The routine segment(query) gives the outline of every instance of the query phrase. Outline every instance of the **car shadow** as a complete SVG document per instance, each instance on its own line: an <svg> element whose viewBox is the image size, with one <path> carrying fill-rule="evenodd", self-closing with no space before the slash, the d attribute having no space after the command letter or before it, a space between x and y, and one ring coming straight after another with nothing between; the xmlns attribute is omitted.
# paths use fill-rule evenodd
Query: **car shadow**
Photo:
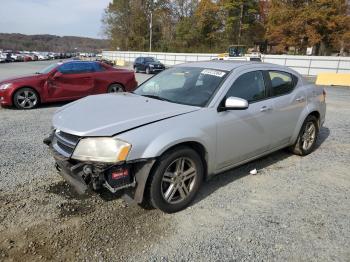
<svg viewBox="0 0 350 262"><path fill-rule="evenodd" d="M316 150L322 145L325 140L329 137L330 133L331 133L329 128L327 127L321 127L320 129L318 138L316 142L315 149Z"/></svg>
<svg viewBox="0 0 350 262"><path fill-rule="evenodd" d="M49 103L41 104L36 108L34 109L38 109L51 108L60 107L72 102L73 101L65 101L63 102L57 102Z"/></svg>
<svg viewBox="0 0 350 262"><path fill-rule="evenodd" d="M57 102L41 104L36 107L32 109L27 109L25 110L32 111L48 108L55 108L63 106L74 101L65 101L63 102ZM1 106L0 108L6 109L9 110L22 111L25 109L19 109L14 106Z"/></svg>
<svg viewBox="0 0 350 262"><path fill-rule="evenodd" d="M193 204L197 203L209 196L222 187L248 175L250 175L250 171L254 169L261 170L294 155L287 149L282 149L266 156L253 161L238 167L229 170L214 176L204 183ZM319 148L330 135L330 129L326 127L321 127L318 139L316 143L315 150Z"/></svg>

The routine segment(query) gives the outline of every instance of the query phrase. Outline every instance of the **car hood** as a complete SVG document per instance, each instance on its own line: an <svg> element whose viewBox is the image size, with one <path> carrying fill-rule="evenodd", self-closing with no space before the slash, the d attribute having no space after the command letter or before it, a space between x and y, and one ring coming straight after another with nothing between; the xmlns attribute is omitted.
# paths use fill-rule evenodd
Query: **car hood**
<svg viewBox="0 0 350 262"><path fill-rule="evenodd" d="M43 75L37 74L33 74L35 75L28 75L16 77L5 79L0 81L0 83L13 83L21 81L27 81L39 79L38 78Z"/></svg>
<svg viewBox="0 0 350 262"><path fill-rule="evenodd" d="M179 115L195 111L201 109L197 107L172 103L149 98L129 93L119 93L117 94L109 94L90 96L67 105L59 109L53 117L53 127L62 131L79 136L111 136L151 123Z"/></svg>

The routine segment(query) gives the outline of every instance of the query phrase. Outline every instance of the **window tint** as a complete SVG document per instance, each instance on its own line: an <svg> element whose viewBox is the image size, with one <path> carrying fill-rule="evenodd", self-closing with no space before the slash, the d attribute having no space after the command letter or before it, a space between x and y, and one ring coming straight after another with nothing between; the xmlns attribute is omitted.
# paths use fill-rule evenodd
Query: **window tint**
<svg viewBox="0 0 350 262"><path fill-rule="evenodd" d="M264 98L265 98L265 85L263 75L261 71L254 71L252 72L246 73L240 76L234 83L230 89L227 94L227 97L237 97L245 99L249 102L252 102L260 100Z"/></svg>
<svg viewBox="0 0 350 262"><path fill-rule="evenodd" d="M294 87L294 84L293 79L291 74L285 72L275 71L269 71L269 75L271 80L272 90L272 96L284 95L292 91Z"/></svg>
<svg viewBox="0 0 350 262"><path fill-rule="evenodd" d="M100 63L96 62L93 63L94 71L97 72L105 71L105 69Z"/></svg>
<svg viewBox="0 0 350 262"><path fill-rule="evenodd" d="M94 68L93 63L88 63L82 62L84 63L74 63L73 66L74 73L84 73L93 72L94 70Z"/></svg>
<svg viewBox="0 0 350 262"><path fill-rule="evenodd" d="M58 70L63 74L75 74L93 72L94 70L94 68L93 63L90 63L80 62L78 63L67 63L60 66Z"/></svg>
<svg viewBox="0 0 350 262"><path fill-rule="evenodd" d="M58 68L59 69L57 70L63 74L69 74L73 73L73 64L71 63L67 63L62 65Z"/></svg>
<svg viewBox="0 0 350 262"><path fill-rule="evenodd" d="M146 62L155 62L156 60L152 57L147 57L143 60Z"/></svg>

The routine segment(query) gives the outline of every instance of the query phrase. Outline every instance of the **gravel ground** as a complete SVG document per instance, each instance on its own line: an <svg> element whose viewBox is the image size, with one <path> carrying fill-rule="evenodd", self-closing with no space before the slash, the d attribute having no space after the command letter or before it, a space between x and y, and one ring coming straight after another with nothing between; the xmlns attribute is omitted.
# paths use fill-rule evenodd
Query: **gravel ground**
<svg viewBox="0 0 350 262"><path fill-rule="evenodd" d="M55 171L52 158L41 140L49 133L51 115L61 104L47 105L31 111L20 111L12 109L0 109L0 261L64 261L68 260L91 261L235 261L350 261L350 179L349 175L350 157L350 89L342 88L327 88L327 120L321 131L317 150L308 156L300 157L281 151L215 177L204 185L194 204L184 211L170 215L154 210L144 210L137 206L129 205L117 196L77 196ZM258 175L249 175L249 171L254 168L259 169ZM137 75L138 81L142 82L146 75ZM0 79L4 75L0 67Z"/></svg>

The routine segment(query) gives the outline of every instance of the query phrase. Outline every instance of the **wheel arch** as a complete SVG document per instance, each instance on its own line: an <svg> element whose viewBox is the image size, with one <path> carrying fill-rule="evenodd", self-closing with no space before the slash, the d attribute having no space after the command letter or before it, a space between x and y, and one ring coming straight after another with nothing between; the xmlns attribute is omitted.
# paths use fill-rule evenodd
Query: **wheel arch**
<svg viewBox="0 0 350 262"><path fill-rule="evenodd" d="M319 127L320 127L320 119L321 115L318 109L317 108L307 109L306 107L304 111L301 115L295 129L291 140L291 144L294 144L296 141L301 129L304 122L308 116L312 115L316 117L317 118Z"/></svg>
<svg viewBox="0 0 350 262"><path fill-rule="evenodd" d="M112 82L108 85L107 90L108 92L109 87L110 87L115 84L117 84L121 85L121 86L123 89L123 91L127 90L125 89L125 85L124 84L120 82L115 81L113 82Z"/></svg>
<svg viewBox="0 0 350 262"><path fill-rule="evenodd" d="M188 147L194 150L200 157L202 161L204 169L204 176L205 180L207 178L208 168L208 162L207 164L208 158L208 153L204 145L201 143L197 141L191 140L188 141L180 142L176 144L170 146L162 150L164 151L160 154L162 155L171 150L173 150L179 147Z"/></svg>
<svg viewBox="0 0 350 262"><path fill-rule="evenodd" d="M320 119L321 115L319 111L315 110L311 112L307 115L307 117L311 115L315 116L318 121L318 126L320 129ZM304 120L305 122L306 117Z"/></svg>
<svg viewBox="0 0 350 262"><path fill-rule="evenodd" d="M208 176L208 166L207 162L208 156L207 150L203 144L197 141L188 140L188 141L179 142L179 143L169 146L163 150L161 154L157 157L150 163L151 167L150 166L149 172L144 172L139 174L139 176L137 180L144 181L143 183L139 183L136 188L134 196L134 200L138 203L142 203L147 196L147 191L146 189L149 185L151 181L151 177L158 165L160 156L168 152L177 148L184 147L188 147L192 149L197 152L201 159L203 164L204 172L204 180L206 180Z"/></svg>

